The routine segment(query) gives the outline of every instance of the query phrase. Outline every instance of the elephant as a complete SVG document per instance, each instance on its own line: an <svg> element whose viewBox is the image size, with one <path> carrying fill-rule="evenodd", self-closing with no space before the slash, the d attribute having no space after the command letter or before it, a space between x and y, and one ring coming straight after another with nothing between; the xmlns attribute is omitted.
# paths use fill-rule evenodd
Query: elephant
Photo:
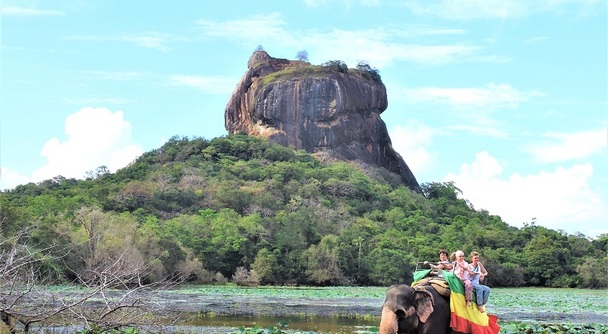
<svg viewBox="0 0 608 334"><path fill-rule="evenodd" d="M395 334L399 333L414 334L441 334L452 333L450 325L450 310L449 299L440 295L431 285L413 287L402 284L390 286L387 291L385 300L382 307L381 320L379 330L379 334Z"/></svg>

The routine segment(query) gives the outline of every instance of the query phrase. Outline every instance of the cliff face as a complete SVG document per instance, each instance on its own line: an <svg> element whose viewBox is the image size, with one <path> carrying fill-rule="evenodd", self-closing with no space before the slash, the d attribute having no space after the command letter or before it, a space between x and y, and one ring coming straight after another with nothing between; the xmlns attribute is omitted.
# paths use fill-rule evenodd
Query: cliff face
<svg viewBox="0 0 608 334"><path fill-rule="evenodd" d="M339 159L352 160L382 167L401 176L402 181L412 190L420 191L419 185L406 163L392 147L385 124L379 116L387 107L387 99L386 88L379 78L375 80L359 71L333 70L328 67L314 67L304 62L273 58L263 51L256 51L249 60L247 71L237 86L227 105L225 113L225 127L231 133L243 133L267 137L273 142L303 150L312 153L324 151Z"/></svg>

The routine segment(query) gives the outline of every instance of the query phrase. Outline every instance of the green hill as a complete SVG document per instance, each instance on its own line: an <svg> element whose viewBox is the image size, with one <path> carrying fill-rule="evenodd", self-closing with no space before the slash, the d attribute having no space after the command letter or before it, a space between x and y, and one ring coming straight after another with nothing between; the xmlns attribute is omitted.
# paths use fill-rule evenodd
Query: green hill
<svg viewBox="0 0 608 334"><path fill-rule="evenodd" d="M409 281L418 261L436 261L438 249L478 251L490 274L488 284L492 286L539 286L604 288L608 286L604 268L608 266L608 235L592 240L582 235L569 235L530 223L520 229L508 225L497 216L474 209L473 204L459 198L459 190L451 183L422 184L422 195L399 185L398 177L382 169L373 169L342 161L330 161L249 136L231 135L210 140L174 137L158 149L145 153L129 166L111 174L104 166L88 173L85 180L68 179L60 176L37 184L30 183L0 193L0 248L19 241L26 249L44 250L55 256L45 257L39 272L56 282L92 279L101 267L115 266L122 269L145 268L145 280L151 282L178 276L200 283L231 281L246 284L382 285Z"/></svg>

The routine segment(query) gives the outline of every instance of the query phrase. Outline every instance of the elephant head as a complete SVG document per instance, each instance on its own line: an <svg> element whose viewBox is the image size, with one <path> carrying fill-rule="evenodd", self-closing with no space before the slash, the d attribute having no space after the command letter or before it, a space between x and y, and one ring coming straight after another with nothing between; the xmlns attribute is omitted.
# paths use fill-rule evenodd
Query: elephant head
<svg viewBox="0 0 608 334"><path fill-rule="evenodd" d="M393 285L387 291L385 300L383 305L379 333L383 334L410 333L426 332L426 330L420 330L420 327L425 326L430 316L433 312L435 303L433 295L423 287L416 286L412 287L405 285Z"/></svg>

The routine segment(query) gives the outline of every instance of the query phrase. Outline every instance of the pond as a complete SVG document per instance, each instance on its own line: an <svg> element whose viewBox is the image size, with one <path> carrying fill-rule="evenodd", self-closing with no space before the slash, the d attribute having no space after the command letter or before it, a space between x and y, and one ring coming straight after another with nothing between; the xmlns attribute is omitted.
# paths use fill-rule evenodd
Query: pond
<svg viewBox="0 0 608 334"><path fill-rule="evenodd" d="M186 286L175 289L155 291L148 299L176 314L172 322L164 322L161 332L198 333L225 333L234 332L239 326L250 327L257 326L261 328L278 327L284 330L318 333L376 333L380 320L381 309L387 287L261 287L253 288L230 286ZM506 330L500 333L510 333L506 328L513 323L536 324L601 324L602 328L608 328L608 290L559 289L539 288L493 288L486 308L489 313L498 315L500 325Z"/></svg>
<svg viewBox="0 0 608 334"><path fill-rule="evenodd" d="M378 329L379 319L362 319L342 317L322 316L267 316L259 315L257 316L216 316L210 317L204 316L191 318L187 320L180 326L175 328L181 332L216 333L229 333L240 326L247 327L259 326L261 328L277 327L283 330L293 330L306 332L325 333L377 333Z"/></svg>
<svg viewBox="0 0 608 334"><path fill-rule="evenodd" d="M249 327L258 326L263 328L280 326L284 329L303 331L334 333L375 333L380 320L380 308L384 299L386 288L367 288L345 287L324 288L306 287L271 287L251 288L203 286L168 291L165 295L174 308L181 311L182 324L181 331L189 326L194 330L204 328L208 334L213 327L213 333L227 332L239 326Z"/></svg>
<svg viewBox="0 0 608 334"><path fill-rule="evenodd" d="M251 327L256 325L263 328L283 324L290 330L336 333L375 333L379 324L381 308L387 287L336 287L326 288L304 287L270 287L248 288L225 286L195 286L168 291L165 295L167 303L182 311L183 328L197 329L206 328L208 333L225 333L239 326ZM539 288L494 288L486 306L489 313L496 314L499 318L499 325L511 322L532 323L586 323L608 324L608 290L559 289Z"/></svg>

